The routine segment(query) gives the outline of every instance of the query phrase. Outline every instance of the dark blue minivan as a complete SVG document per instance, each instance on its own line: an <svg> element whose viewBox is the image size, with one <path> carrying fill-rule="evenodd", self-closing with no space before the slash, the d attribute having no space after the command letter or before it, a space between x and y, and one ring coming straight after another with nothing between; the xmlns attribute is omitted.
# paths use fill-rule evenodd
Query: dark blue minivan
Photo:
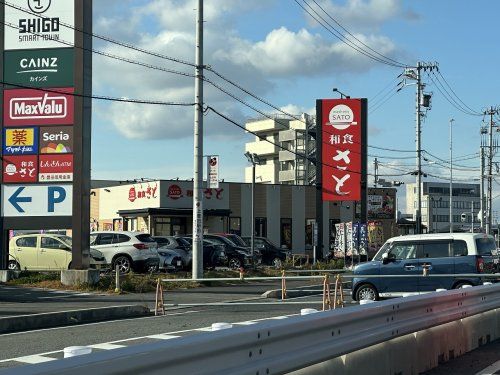
<svg viewBox="0 0 500 375"><path fill-rule="evenodd" d="M485 234L461 233L451 233L449 234L433 234L402 236L389 239L380 249L371 261L362 263L355 267L352 289L352 296L354 300L370 299L377 300L381 297L401 296L405 294L416 294L434 291L438 289L454 289L467 285L478 285L482 283L481 273L496 273L499 269L499 260L495 242L493 237ZM429 275L443 274L444 275L473 274L478 276L421 277L425 273Z"/></svg>

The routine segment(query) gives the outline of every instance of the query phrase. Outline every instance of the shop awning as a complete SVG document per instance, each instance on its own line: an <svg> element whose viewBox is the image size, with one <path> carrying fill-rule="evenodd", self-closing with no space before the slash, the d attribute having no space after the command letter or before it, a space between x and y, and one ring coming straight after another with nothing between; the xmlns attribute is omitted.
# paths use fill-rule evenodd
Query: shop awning
<svg viewBox="0 0 500 375"><path fill-rule="evenodd" d="M192 216L192 209L184 208L146 208L144 209L120 210L117 212L119 216L124 217L134 217L157 216ZM231 210L227 209L204 209L204 216L228 216L231 214Z"/></svg>

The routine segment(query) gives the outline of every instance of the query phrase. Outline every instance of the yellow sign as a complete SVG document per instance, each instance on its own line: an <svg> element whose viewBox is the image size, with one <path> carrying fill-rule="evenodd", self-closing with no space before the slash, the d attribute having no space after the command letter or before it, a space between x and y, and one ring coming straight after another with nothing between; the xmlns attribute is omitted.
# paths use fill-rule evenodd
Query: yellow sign
<svg viewBox="0 0 500 375"><path fill-rule="evenodd" d="M27 128L19 129L6 129L6 135L5 144L7 147L24 146L34 146L35 138L35 133L34 128Z"/></svg>

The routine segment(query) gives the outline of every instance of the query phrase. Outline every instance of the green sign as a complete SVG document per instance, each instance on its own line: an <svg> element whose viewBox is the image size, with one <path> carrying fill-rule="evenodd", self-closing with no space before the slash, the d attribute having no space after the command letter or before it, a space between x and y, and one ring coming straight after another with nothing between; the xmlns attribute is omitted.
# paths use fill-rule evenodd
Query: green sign
<svg viewBox="0 0 500 375"><path fill-rule="evenodd" d="M16 85L41 88L48 87L56 88L61 87L74 87L74 79L73 75L74 69L74 48L60 48L58 49L17 50L4 52L4 80L8 83Z"/></svg>

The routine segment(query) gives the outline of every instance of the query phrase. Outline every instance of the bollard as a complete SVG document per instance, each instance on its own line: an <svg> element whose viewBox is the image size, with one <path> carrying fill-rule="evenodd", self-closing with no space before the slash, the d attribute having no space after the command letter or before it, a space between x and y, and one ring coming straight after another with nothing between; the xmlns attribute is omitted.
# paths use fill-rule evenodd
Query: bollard
<svg viewBox="0 0 500 375"><path fill-rule="evenodd" d="M165 315L164 296L163 288L160 277L157 280L156 294L155 303L155 316L161 315Z"/></svg>
<svg viewBox="0 0 500 375"><path fill-rule="evenodd" d="M245 268L241 267L237 270L239 270L239 276L240 280L244 280L244 269Z"/></svg>
<svg viewBox="0 0 500 375"><path fill-rule="evenodd" d="M221 323L213 323L210 330L215 331L232 328L232 324L223 322L219 322Z"/></svg>
<svg viewBox="0 0 500 375"><path fill-rule="evenodd" d="M330 287L329 276L330 275L326 274L324 275L323 288L323 311L325 311L327 306L330 311L332 307Z"/></svg>
<svg viewBox="0 0 500 375"><path fill-rule="evenodd" d="M286 289L286 285L285 270L282 270L282 288L281 299L284 300L286 299L287 290Z"/></svg>
<svg viewBox="0 0 500 375"><path fill-rule="evenodd" d="M91 354L92 352L92 348L84 346L70 346L72 347L68 347L64 348L64 358L66 358L78 356L82 355Z"/></svg>
<svg viewBox="0 0 500 375"><path fill-rule="evenodd" d="M119 266L117 265L116 264L115 273L115 293L121 293L120 280Z"/></svg>

